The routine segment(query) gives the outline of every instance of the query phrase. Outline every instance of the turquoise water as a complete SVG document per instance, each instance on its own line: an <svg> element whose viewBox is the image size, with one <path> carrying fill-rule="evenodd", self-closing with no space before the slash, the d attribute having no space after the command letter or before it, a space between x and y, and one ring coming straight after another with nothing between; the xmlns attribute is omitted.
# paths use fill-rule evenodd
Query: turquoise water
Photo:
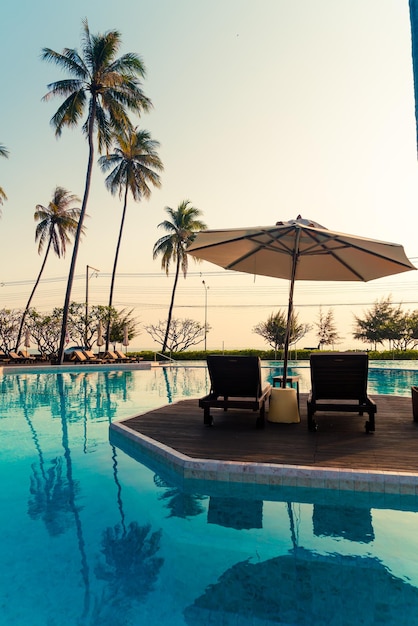
<svg viewBox="0 0 418 626"><path fill-rule="evenodd" d="M137 371L75 371L60 374L36 372L5 375L0 379L0 537L0 624L21 626L160 625L215 625L327 624L336 625L369 624L418 624L418 498L277 488L264 492L261 487L199 483L198 491L177 484L162 468L151 468L109 442L109 422L186 397L197 397L204 394L208 385L206 368L184 367ZM409 394L411 379L399 374L405 384L404 395ZM267 377L277 372L275 367L264 370ZM391 371L384 385L394 384Z"/></svg>
<svg viewBox="0 0 418 626"><path fill-rule="evenodd" d="M418 385L418 361L369 361L368 390L370 394L387 395L408 396L412 395L410 389L412 385ZM293 362L290 360L288 374L300 375L300 392L308 392L310 389L310 376L309 361L303 362L304 361ZM263 370L266 375L266 379L271 382L272 376L282 374L282 367L272 362L263 362Z"/></svg>

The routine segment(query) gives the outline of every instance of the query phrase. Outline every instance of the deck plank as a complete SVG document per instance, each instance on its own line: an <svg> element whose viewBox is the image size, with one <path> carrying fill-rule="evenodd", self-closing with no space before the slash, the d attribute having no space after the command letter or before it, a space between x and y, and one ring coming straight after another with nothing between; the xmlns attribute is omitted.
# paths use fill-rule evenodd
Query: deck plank
<svg viewBox="0 0 418 626"><path fill-rule="evenodd" d="M413 422L411 398L389 396L372 396L377 405L376 432L367 435L363 427L367 417L348 413L331 413L317 412L315 416L319 426L318 431L314 433L308 431L306 406L307 394L300 394L301 421L298 425L267 422L264 430L255 429L256 412L233 410L225 411L213 409L214 425L210 427L203 426L203 410L198 408L198 399L189 399L170 404L123 421L125 426L172 448L192 458L324 467L418 473L418 422Z"/></svg>

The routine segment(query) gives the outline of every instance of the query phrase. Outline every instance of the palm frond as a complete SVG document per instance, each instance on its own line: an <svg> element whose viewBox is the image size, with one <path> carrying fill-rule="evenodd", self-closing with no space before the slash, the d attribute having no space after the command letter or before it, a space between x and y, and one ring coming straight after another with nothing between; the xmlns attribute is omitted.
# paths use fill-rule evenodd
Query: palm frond
<svg viewBox="0 0 418 626"><path fill-rule="evenodd" d="M62 69L67 71L72 75L79 79L86 80L88 76L88 73L83 61L79 56L76 50L72 49L64 49L63 53L59 53L49 48L43 48L41 55L41 59L48 62L52 62Z"/></svg>
<svg viewBox="0 0 418 626"><path fill-rule="evenodd" d="M8 158L9 154L9 151L4 145L0 144L0 156L5 157L3 158Z"/></svg>
<svg viewBox="0 0 418 626"><path fill-rule="evenodd" d="M132 128L128 113L132 111L138 114L149 109L152 105L150 99L144 95L140 81L146 73L142 59L134 53L128 53L116 58L121 44L121 35L116 29L103 34L91 35L87 19L82 20L81 55L74 48L65 48L61 54L47 47L42 50L42 59L54 63L59 67L69 72L74 79L54 82L47 86L49 90L42 100L48 100L56 96L63 96L67 99L59 108L51 121L59 136L65 126L76 126L81 119L87 99L89 101L88 114L82 128L84 133L88 134L89 124L88 120L93 116L99 151L110 150L112 131Z"/></svg>
<svg viewBox="0 0 418 626"><path fill-rule="evenodd" d="M65 79L47 85L49 92L43 96L42 101L49 101L52 97L61 96L66 97L70 95L78 92L84 90L84 82L79 79Z"/></svg>
<svg viewBox="0 0 418 626"><path fill-rule="evenodd" d="M71 193L62 187L58 186L54 190L52 199L48 206L36 205L34 216L34 220L38 222L35 232L35 241L38 241L38 252L41 252L46 242L50 241L55 253L58 258L65 256L66 246L70 241L70 235L75 235L78 227L81 209L69 205L81 201L76 195ZM82 233L84 233L84 227L82 227Z"/></svg>
<svg viewBox="0 0 418 626"><path fill-rule="evenodd" d="M112 62L109 66L109 70L116 73L121 74L129 75L132 77L139 76L142 78L146 78L146 70L145 65L141 57L134 53L126 53L120 57Z"/></svg>
<svg viewBox="0 0 418 626"><path fill-rule="evenodd" d="M62 131L65 126L73 127L77 125L83 114L86 98L84 91L79 91L72 94L65 100L51 119L51 124L55 129L55 134L59 137L62 133Z"/></svg>

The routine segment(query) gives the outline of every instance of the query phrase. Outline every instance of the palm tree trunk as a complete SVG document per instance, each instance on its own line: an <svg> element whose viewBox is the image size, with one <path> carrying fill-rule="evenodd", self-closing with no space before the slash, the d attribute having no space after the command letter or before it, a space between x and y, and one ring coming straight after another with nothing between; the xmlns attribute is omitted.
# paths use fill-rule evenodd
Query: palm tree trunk
<svg viewBox="0 0 418 626"><path fill-rule="evenodd" d="M36 281L29 298L24 311L21 321L17 338L16 343L15 351L17 352L19 346L24 324L25 319L31 304L32 299L40 281L47 259L51 245L52 241L52 236L51 234L48 244L42 265Z"/></svg>
<svg viewBox="0 0 418 626"><path fill-rule="evenodd" d="M118 260L119 252L120 248L126 213L127 206L128 186L128 180L126 180L125 188L124 203L120 227L113 268L111 280L110 292L109 297L109 308L107 325L106 338L106 351L108 351L109 347L110 330L111 320L111 312L110 310L112 306L113 300L114 285Z"/></svg>
<svg viewBox="0 0 418 626"><path fill-rule="evenodd" d="M411 27L412 54L413 76L414 85L415 105L416 134L417 149L418 147L418 4L416 0L409 0L410 19Z"/></svg>
<svg viewBox="0 0 418 626"><path fill-rule="evenodd" d="M67 285L63 313L60 341L57 358L58 364L62 364L64 357L64 345L66 334L69 309L73 282L79 246L90 188L94 153L93 132L94 128L95 106L95 102L93 102L92 109L90 113L88 138L89 148L89 154L84 193L82 205L77 229L74 241L74 245Z"/></svg>
<svg viewBox="0 0 418 626"><path fill-rule="evenodd" d="M171 301L168 314L167 324L165 336L164 341L162 348L162 354L166 351L167 344L170 326L171 324L172 314L174 303L175 293L177 285L179 275L180 267L180 256L181 255L177 254L177 258L176 271L174 283L172 293Z"/></svg>

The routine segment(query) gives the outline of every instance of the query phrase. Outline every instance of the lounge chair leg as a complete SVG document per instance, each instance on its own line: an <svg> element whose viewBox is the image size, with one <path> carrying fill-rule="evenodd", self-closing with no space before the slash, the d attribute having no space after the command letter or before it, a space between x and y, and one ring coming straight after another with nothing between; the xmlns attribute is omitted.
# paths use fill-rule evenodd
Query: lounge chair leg
<svg viewBox="0 0 418 626"><path fill-rule="evenodd" d="M366 421L365 426L366 433L374 432L375 430L375 424L374 415L373 413L369 413L369 419L370 420Z"/></svg>
<svg viewBox="0 0 418 626"><path fill-rule="evenodd" d="M263 403L260 409L259 417L257 418L256 423L256 428L259 429L263 429L265 426L265 404Z"/></svg>
<svg viewBox="0 0 418 626"><path fill-rule="evenodd" d="M313 412L312 414L309 410L308 413L308 430L312 432L316 432L318 428L318 426L314 418L313 417Z"/></svg>
<svg viewBox="0 0 418 626"><path fill-rule="evenodd" d="M205 407L204 410L204 425L208 426L212 426L213 424L213 418L210 414L210 410L209 407Z"/></svg>

